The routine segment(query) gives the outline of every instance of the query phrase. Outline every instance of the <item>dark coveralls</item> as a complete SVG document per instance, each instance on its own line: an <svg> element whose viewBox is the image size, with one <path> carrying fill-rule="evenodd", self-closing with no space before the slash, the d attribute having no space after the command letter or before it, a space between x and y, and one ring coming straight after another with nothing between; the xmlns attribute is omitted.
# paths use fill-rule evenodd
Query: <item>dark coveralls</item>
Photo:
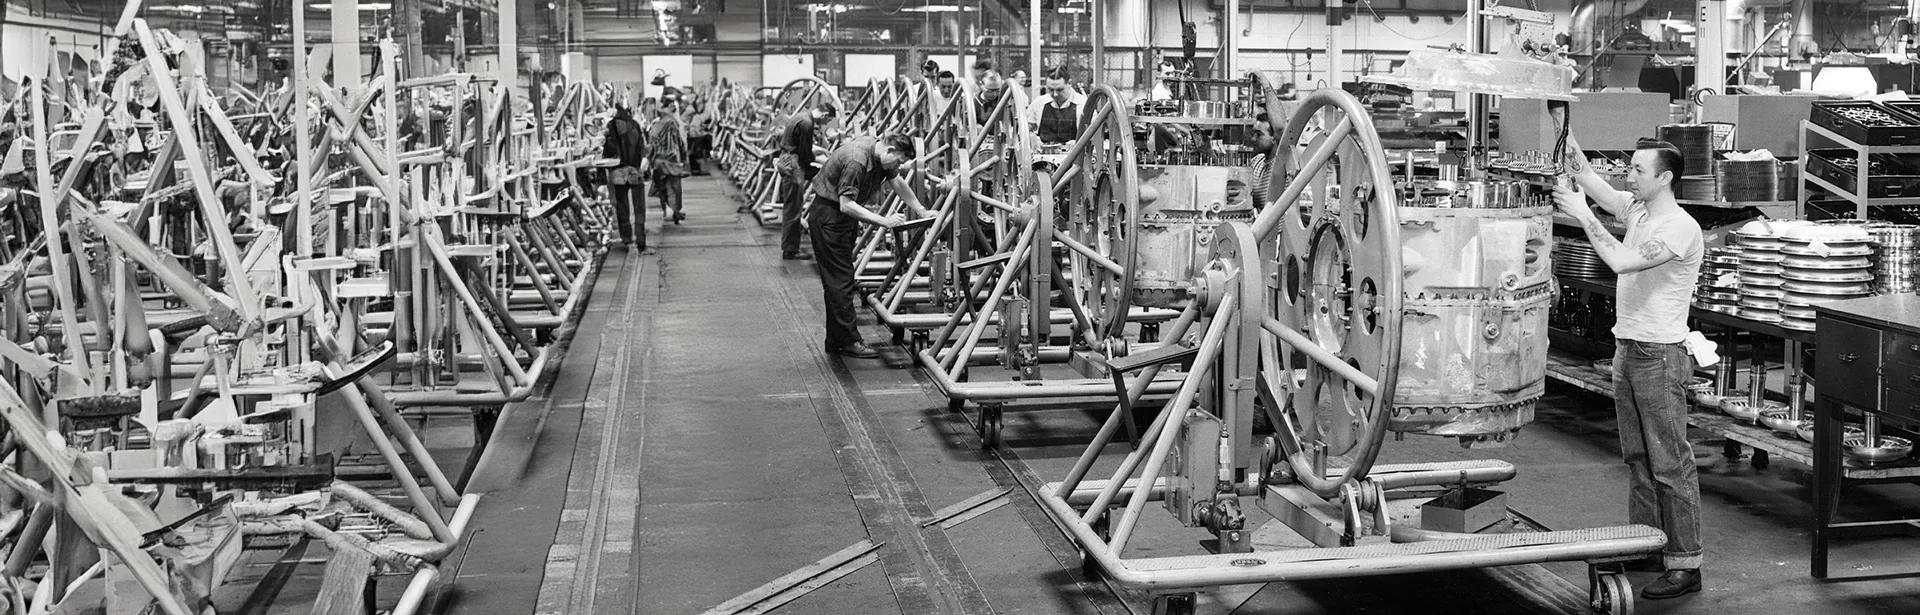
<svg viewBox="0 0 1920 615"><path fill-rule="evenodd" d="M839 201L843 196L870 208L889 175L873 152L876 141L874 137L862 137L849 140L831 153L811 183L812 201L808 219L814 255L823 289L826 334L825 345L829 352L863 341L856 327L854 253L860 221L840 211Z"/></svg>
<svg viewBox="0 0 1920 615"><path fill-rule="evenodd" d="M786 178L788 189L783 198L781 251L784 256L800 255L802 230L801 220L809 185L815 176L814 161L815 126L810 111L803 110L788 121L780 141L782 156L792 156L794 165Z"/></svg>
<svg viewBox="0 0 1920 615"><path fill-rule="evenodd" d="M617 158L619 167L639 167L648 160L649 154L647 139L644 128L628 114L622 112L610 122L605 134L602 157ZM609 182L609 192L614 205L619 232L623 243L637 243L640 250L646 250L645 209L642 184L626 185L615 185ZM638 215L638 225L631 219Z"/></svg>

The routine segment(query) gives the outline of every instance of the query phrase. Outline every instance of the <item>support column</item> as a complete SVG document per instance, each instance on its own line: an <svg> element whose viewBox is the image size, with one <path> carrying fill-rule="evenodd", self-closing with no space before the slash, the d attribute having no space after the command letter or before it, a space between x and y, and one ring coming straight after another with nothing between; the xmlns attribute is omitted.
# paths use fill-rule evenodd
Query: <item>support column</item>
<svg viewBox="0 0 1920 615"><path fill-rule="evenodd" d="M1813 15L1814 5L1814 0L1793 0L1791 12L1793 16L1792 32L1788 49L1788 59L1789 63L1800 61L1799 53L1803 50L1816 50L1817 46L1814 32L1815 22Z"/></svg>
<svg viewBox="0 0 1920 615"><path fill-rule="evenodd" d="M1222 18L1222 56L1215 61L1219 68L1215 77L1223 79L1233 79L1239 77L1235 71L1239 46L1238 40L1240 27L1240 18L1239 14L1240 0L1226 0Z"/></svg>
<svg viewBox="0 0 1920 615"><path fill-rule="evenodd" d="M1471 166L1478 166L1483 148L1487 147L1492 102L1490 96L1482 94L1469 94L1469 124L1467 132L1466 154L1469 158ZM1478 53L1488 52L1489 46L1486 35L1487 30L1483 13L1482 0L1468 0L1468 10L1470 51Z"/></svg>
<svg viewBox="0 0 1920 615"><path fill-rule="evenodd" d="M426 68L422 36L421 0L394 0L394 37L401 47L403 77L422 76Z"/></svg>
<svg viewBox="0 0 1920 615"><path fill-rule="evenodd" d="M1726 4L1724 0L1696 0L1696 59L1695 90L1710 89L1718 93L1725 93L1727 60L1726 55Z"/></svg>
<svg viewBox="0 0 1920 615"><path fill-rule="evenodd" d="M1029 95L1037 99L1040 95L1040 86L1042 82L1041 67L1041 23L1042 11L1041 0L1029 0L1029 49L1030 53L1028 74L1032 85L1029 91Z"/></svg>
<svg viewBox="0 0 1920 615"><path fill-rule="evenodd" d="M359 0L337 0L332 3L330 29L333 48L333 86L338 88L358 89L362 73L359 39Z"/></svg>
<svg viewBox="0 0 1920 615"><path fill-rule="evenodd" d="M511 115L511 105L513 92L517 82L518 52L517 43L518 35L517 18L518 0L498 0L497 9L499 19L498 42L498 64L497 73L501 86L507 90L509 107L505 110Z"/></svg>
<svg viewBox="0 0 1920 615"><path fill-rule="evenodd" d="M1092 25L1092 56L1089 63L1089 81L1096 86L1104 82L1105 50L1105 30L1102 12L1106 0L1091 0L1089 8Z"/></svg>
<svg viewBox="0 0 1920 615"><path fill-rule="evenodd" d="M1326 40L1327 66L1326 81L1329 87L1338 89L1345 82L1339 69L1344 52L1339 38L1344 20L1344 3L1328 2L1326 6L1327 14L1326 22L1328 27ZM1477 22L1477 8L1469 17ZM1469 0L1470 4L1477 6L1478 0Z"/></svg>

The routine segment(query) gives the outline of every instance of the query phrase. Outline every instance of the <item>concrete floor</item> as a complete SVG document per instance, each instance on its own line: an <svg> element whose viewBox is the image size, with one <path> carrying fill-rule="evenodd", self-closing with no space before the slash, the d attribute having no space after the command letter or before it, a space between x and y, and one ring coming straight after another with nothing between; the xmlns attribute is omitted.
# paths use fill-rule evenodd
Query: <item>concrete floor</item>
<svg viewBox="0 0 1920 615"><path fill-rule="evenodd" d="M696 176L686 181L687 221L661 229L657 206L652 213L656 254L613 253L552 392L519 417L512 446L525 456L476 470L477 487L488 493L474 522L477 531L435 602L442 613L699 613L866 539L878 544L877 561L776 608L777 613L1118 613L1145 608L1141 596L1115 596L1103 583L1082 578L1074 550L1020 488L1020 479L1058 480L1104 415L1097 404L1019 404L1006 411L1004 454L983 454L971 427L891 349L879 360L843 359L821 353L820 289L810 262L778 259L778 234L739 214L723 179ZM1641 613L1920 613L1920 540L1902 536L1848 540L1834 553L1834 573L1873 580L1816 582L1807 575L1808 473L1784 461L1763 472L1720 457L1718 443L1696 443L1706 507L1707 591L1676 600L1639 603ZM1506 450L1466 451L1450 440L1412 438L1387 445L1382 462L1500 458L1521 468L1518 479L1504 485L1514 507L1555 530L1612 525L1625 520L1623 465L1618 464L1609 401L1554 389L1523 436ZM1585 598L1585 566L1569 564L1213 589L1200 595L1203 613L1532 613L1566 611ZM1885 517L1920 508L1920 490L1897 484L1850 490L1846 511L1851 518ZM1200 553L1205 534L1178 528L1159 510L1150 510L1131 554ZM995 489L1013 489L1007 504L949 529L920 526L934 511ZM1125 450L1114 446L1102 459L1109 468ZM868 325L867 340L885 342L885 332Z"/></svg>

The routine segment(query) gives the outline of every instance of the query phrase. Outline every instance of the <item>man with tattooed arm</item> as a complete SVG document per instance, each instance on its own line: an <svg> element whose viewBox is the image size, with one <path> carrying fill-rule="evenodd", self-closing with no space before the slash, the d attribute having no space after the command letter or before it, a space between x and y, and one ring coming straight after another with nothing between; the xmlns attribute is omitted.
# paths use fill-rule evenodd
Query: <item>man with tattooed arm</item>
<svg viewBox="0 0 1920 615"><path fill-rule="evenodd" d="M1629 469L1629 521L1663 529L1668 541L1658 561L1634 562L1629 569L1666 571L1661 577L1641 591L1643 599L1672 598L1700 590L1702 555L1698 477L1687 435L1687 404L1682 387L1694 370L1693 359L1683 344L1689 330L1687 321L1704 250L1703 234L1696 220L1676 202L1673 185L1687 171L1682 154L1669 142L1642 140L1637 146L1628 176L1629 192L1612 188L1584 162L1578 144L1568 139L1570 170L1577 186L1555 188L1556 203L1582 226L1598 256L1618 275L1615 334L1616 344L1612 381L1622 454ZM1588 199L1625 223L1625 240L1615 238L1587 205Z"/></svg>

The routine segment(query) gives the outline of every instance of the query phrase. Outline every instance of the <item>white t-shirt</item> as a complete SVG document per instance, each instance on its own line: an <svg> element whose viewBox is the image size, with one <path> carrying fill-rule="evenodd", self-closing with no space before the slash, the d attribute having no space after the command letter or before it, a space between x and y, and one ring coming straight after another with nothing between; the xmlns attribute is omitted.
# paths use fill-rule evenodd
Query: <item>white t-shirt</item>
<svg viewBox="0 0 1920 615"><path fill-rule="evenodd" d="M1678 343L1684 340L1689 330L1687 322L1704 251L1704 237L1697 221L1683 210L1677 208L1658 217L1653 217L1643 203L1635 200L1618 216L1626 222L1626 235L1622 242L1629 250L1639 251L1650 241L1658 241L1676 256L1657 267L1619 276L1616 306L1616 323L1612 330L1615 338L1652 343Z"/></svg>

